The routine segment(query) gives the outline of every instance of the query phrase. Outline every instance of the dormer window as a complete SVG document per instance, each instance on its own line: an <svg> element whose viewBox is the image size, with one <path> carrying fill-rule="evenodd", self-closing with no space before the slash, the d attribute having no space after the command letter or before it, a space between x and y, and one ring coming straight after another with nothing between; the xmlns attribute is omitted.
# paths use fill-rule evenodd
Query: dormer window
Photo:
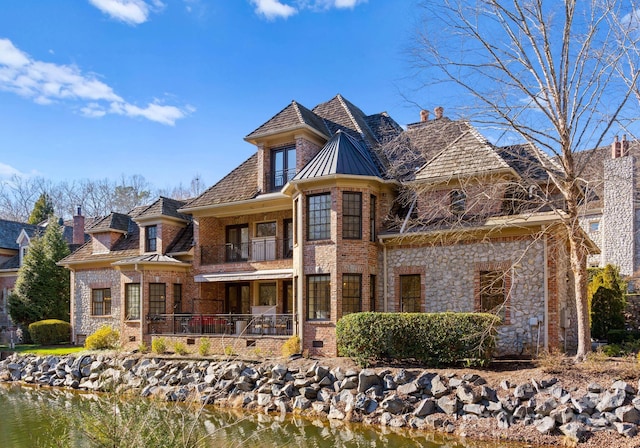
<svg viewBox="0 0 640 448"><path fill-rule="evenodd" d="M289 146L272 150L272 161L271 190L279 190L296 175L296 150L295 146Z"/></svg>
<svg viewBox="0 0 640 448"><path fill-rule="evenodd" d="M145 249L146 252L155 252L157 249L157 226L153 225L153 226L146 226Z"/></svg>

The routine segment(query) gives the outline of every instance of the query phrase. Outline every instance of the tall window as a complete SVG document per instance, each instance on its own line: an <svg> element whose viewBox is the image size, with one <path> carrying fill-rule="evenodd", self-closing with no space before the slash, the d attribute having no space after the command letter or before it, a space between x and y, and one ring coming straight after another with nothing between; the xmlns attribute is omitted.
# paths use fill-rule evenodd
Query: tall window
<svg viewBox="0 0 640 448"><path fill-rule="evenodd" d="M154 226L146 226L146 237L145 242L146 240L145 248L146 252L153 252L157 250L157 226L153 225Z"/></svg>
<svg viewBox="0 0 640 448"><path fill-rule="evenodd" d="M293 258L293 248L294 230L293 223L292 219L285 219L283 222L284 229L283 248L283 258Z"/></svg>
<svg viewBox="0 0 640 448"><path fill-rule="evenodd" d="M241 225L227 226L226 231L226 262L246 261L249 257L249 233L248 224Z"/></svg>
<svg viewBox="0 0 640 448"><path fill-rule="evenodd" d="M343 239L361 239L362 235L362 195L358 192L343 192L342 214L343 214L342 222L343 230Z"/></svg>
<svg viewBox="0 0 640 448"><path fill-rule="evenodd" d="M140 283L129 283L125 285L125 302L126 320L136 320L140 319Z"/></svg>
<svg viewBox="0 0 640 448"><path fill-rule="evenodd" d="M496 314L504 320L506 313L506 300L505 273L501 270L490 270L486 271L480 271L480 311L492 313Z"/></svg>
<svg viewBox="0 0 640 448"><path fill-rule="evenodd" d="M307 320L326 320L330 319L330 274L324 274L322 275L307 275Z"/></svg>
<svg viewBox="0 0 640 448"><path fill-rule="evenodd" d="M276 294L277 289L276 287L276 283L260 283L259 286L259 305L264 306L276 306Z"/></svg>
<svg viewBox="0 0 640 448"><path fill-rule="evenodd" d="M372 195L370 197L370 241L375 242L376 238L376 196Z"/></svg>
<svg viewBox="0 0 640 448"><path fill-rule="evenodd" d="M359 274L343 274L342 295L342 316L351 313L360 312L362 309L361 290L362 292L362 276Z"/></svg>
<svg viewBox="0 0 640 448"><path fill-rule="evenodd" d="M92 315L98 316L107 315L111 315L111 293L110 288L103 288L99 289L92 289Z"/></svg>
<svg viewBox="0 0 640 448"><path fill-rule="evenodd" d="M376 304L376 276L372 274L371 276L370 274L370 311L377 311Z"/></svg>
<svg viewBox="0 0 640 448"><path fill-rule="evenodd" d="M295 146L290 147L280 148L272 150L272 190L280 189L289 181L295 177L296 171L296 151Z"/></svg>
<svg viewBox="0 0 640 448"><path fill-rule="evenodd" d="M420 279L420 274L413 274L411 275L401 275L400 280L401 312L407 312L412 313L421 311L420 294L421 290Z"/></svg>
<svg viewBox="0 0 640 448"><path fill-rule="evenodd" d="M308 240L315 240L330 239L331 204L331 197L330 193L326 193L307 197L307 205L308 217L307 221L308 225Z"/></svg>
<svg viewBox="0 0 640 448"><path fill-rule="evenodd" d="M176 283L177 284L173 284L173 293L174 313L178 314L182 313L182 284Z"/></svg>
<svg viewBox="0 0 640 448"><path fill-rule="evenodd" d="M166 314L166 285L163 283L149 283L149 314Z"/></svg>
<svg viewBox="0 0 640 448"><path fill-rule="evenodd" d="M450 209L452 214L456 215L460 215L464 214L466 207L466 195L464 191L458 190L452 190L450 193Z"/></svg>

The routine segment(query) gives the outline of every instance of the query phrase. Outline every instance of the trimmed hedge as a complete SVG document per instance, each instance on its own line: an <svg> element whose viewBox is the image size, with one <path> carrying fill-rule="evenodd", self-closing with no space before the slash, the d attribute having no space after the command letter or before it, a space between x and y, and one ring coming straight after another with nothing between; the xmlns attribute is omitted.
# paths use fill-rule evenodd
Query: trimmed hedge
<svg viewBox="0 0 640 448"><path fill-rule="evenodd" d="M120 332L109 325L103 325L85 339L85 348L92 350L104 350L115 349L119 346L120 338Z"/></svg>
<svg viewBox="0 0 640 448"><path fill-rule="evenodd" d="M353 358L362 364L374 359L415 359L429 366L449 365L462 361L474 365L482 365L490 361L495 343L496 327L501 320L493 314L481 313L384 313L364 312L345 315L337 322L336 329L338 351L339 355Z"/></svg>
<svg viewBox="0 0 640 448"><path fill-rule="evenodd" d="M71 330L70 323L61 320L53 319L48 319L31 323L28 328L29 333L33 342L42 345L47 345L65 343L69 343L71 338Z"/></svg>

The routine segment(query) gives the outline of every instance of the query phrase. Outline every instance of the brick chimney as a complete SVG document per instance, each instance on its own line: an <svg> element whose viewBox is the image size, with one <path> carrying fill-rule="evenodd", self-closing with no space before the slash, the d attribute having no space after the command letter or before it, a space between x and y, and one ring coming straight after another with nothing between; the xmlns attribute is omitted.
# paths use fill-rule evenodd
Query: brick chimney
<svg viewBox="0 0 640 448"><path fill-rule="evenodd" d="M435 117L437 119L439 119L443 117L444 109L442 106L439 106L434 109Z"/></svg>
<svg viewBox="0 0 640 448"><path fill-rule="evenodd" d="M616 135L611 147L612 155L612 159L623 157L627 157L629 148L629 143L626 139L626 134L623 134L622 141L618 141L618 136Z"/></svg>
<svg viewBox="0 0 640 448"><path fill-rule="evenodd" d="M85 241L84 236L85 218L82 214L81 208L79 205L77 209L77 214L73 218L73 244L84 244Z"/></svg>
<svg viewBox="0 0 640 448"><path fill-rule="evenodd" d="M423 109L423 110L420 111L420 120L421 122L425 122L428 121L429 115L429 111Z"/></svg>

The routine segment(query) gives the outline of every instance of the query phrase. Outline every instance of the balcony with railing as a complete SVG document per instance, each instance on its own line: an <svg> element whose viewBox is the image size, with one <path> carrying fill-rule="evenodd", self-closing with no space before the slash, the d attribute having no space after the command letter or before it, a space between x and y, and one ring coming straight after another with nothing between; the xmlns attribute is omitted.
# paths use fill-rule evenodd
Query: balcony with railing
<svg viewBox="0 0 640 448"><path fill-rule="evenodd" d="M268 191L278 191L282 189L288 182L294 178L297 173L296 167L290 169L276 170L273 174L269 180Z"/></svg>
<svg viewBox="0 0 640 448"><path fill-rule="evenodd" d="M250 337L269 336L293 336L295 319L294 314L155 314L147 316L147 330L150 335L212 335Z"/></svg>
<svg viewBox="0 0 640 448"><path fill-rule="evenodd" d="M201 245L201 264L206 265L243 262L255 262L288 259L293 257L292 242L290 238L282 238L268 237L266 238L258 238L246 243L229 243L217 245Z"/></svg>

